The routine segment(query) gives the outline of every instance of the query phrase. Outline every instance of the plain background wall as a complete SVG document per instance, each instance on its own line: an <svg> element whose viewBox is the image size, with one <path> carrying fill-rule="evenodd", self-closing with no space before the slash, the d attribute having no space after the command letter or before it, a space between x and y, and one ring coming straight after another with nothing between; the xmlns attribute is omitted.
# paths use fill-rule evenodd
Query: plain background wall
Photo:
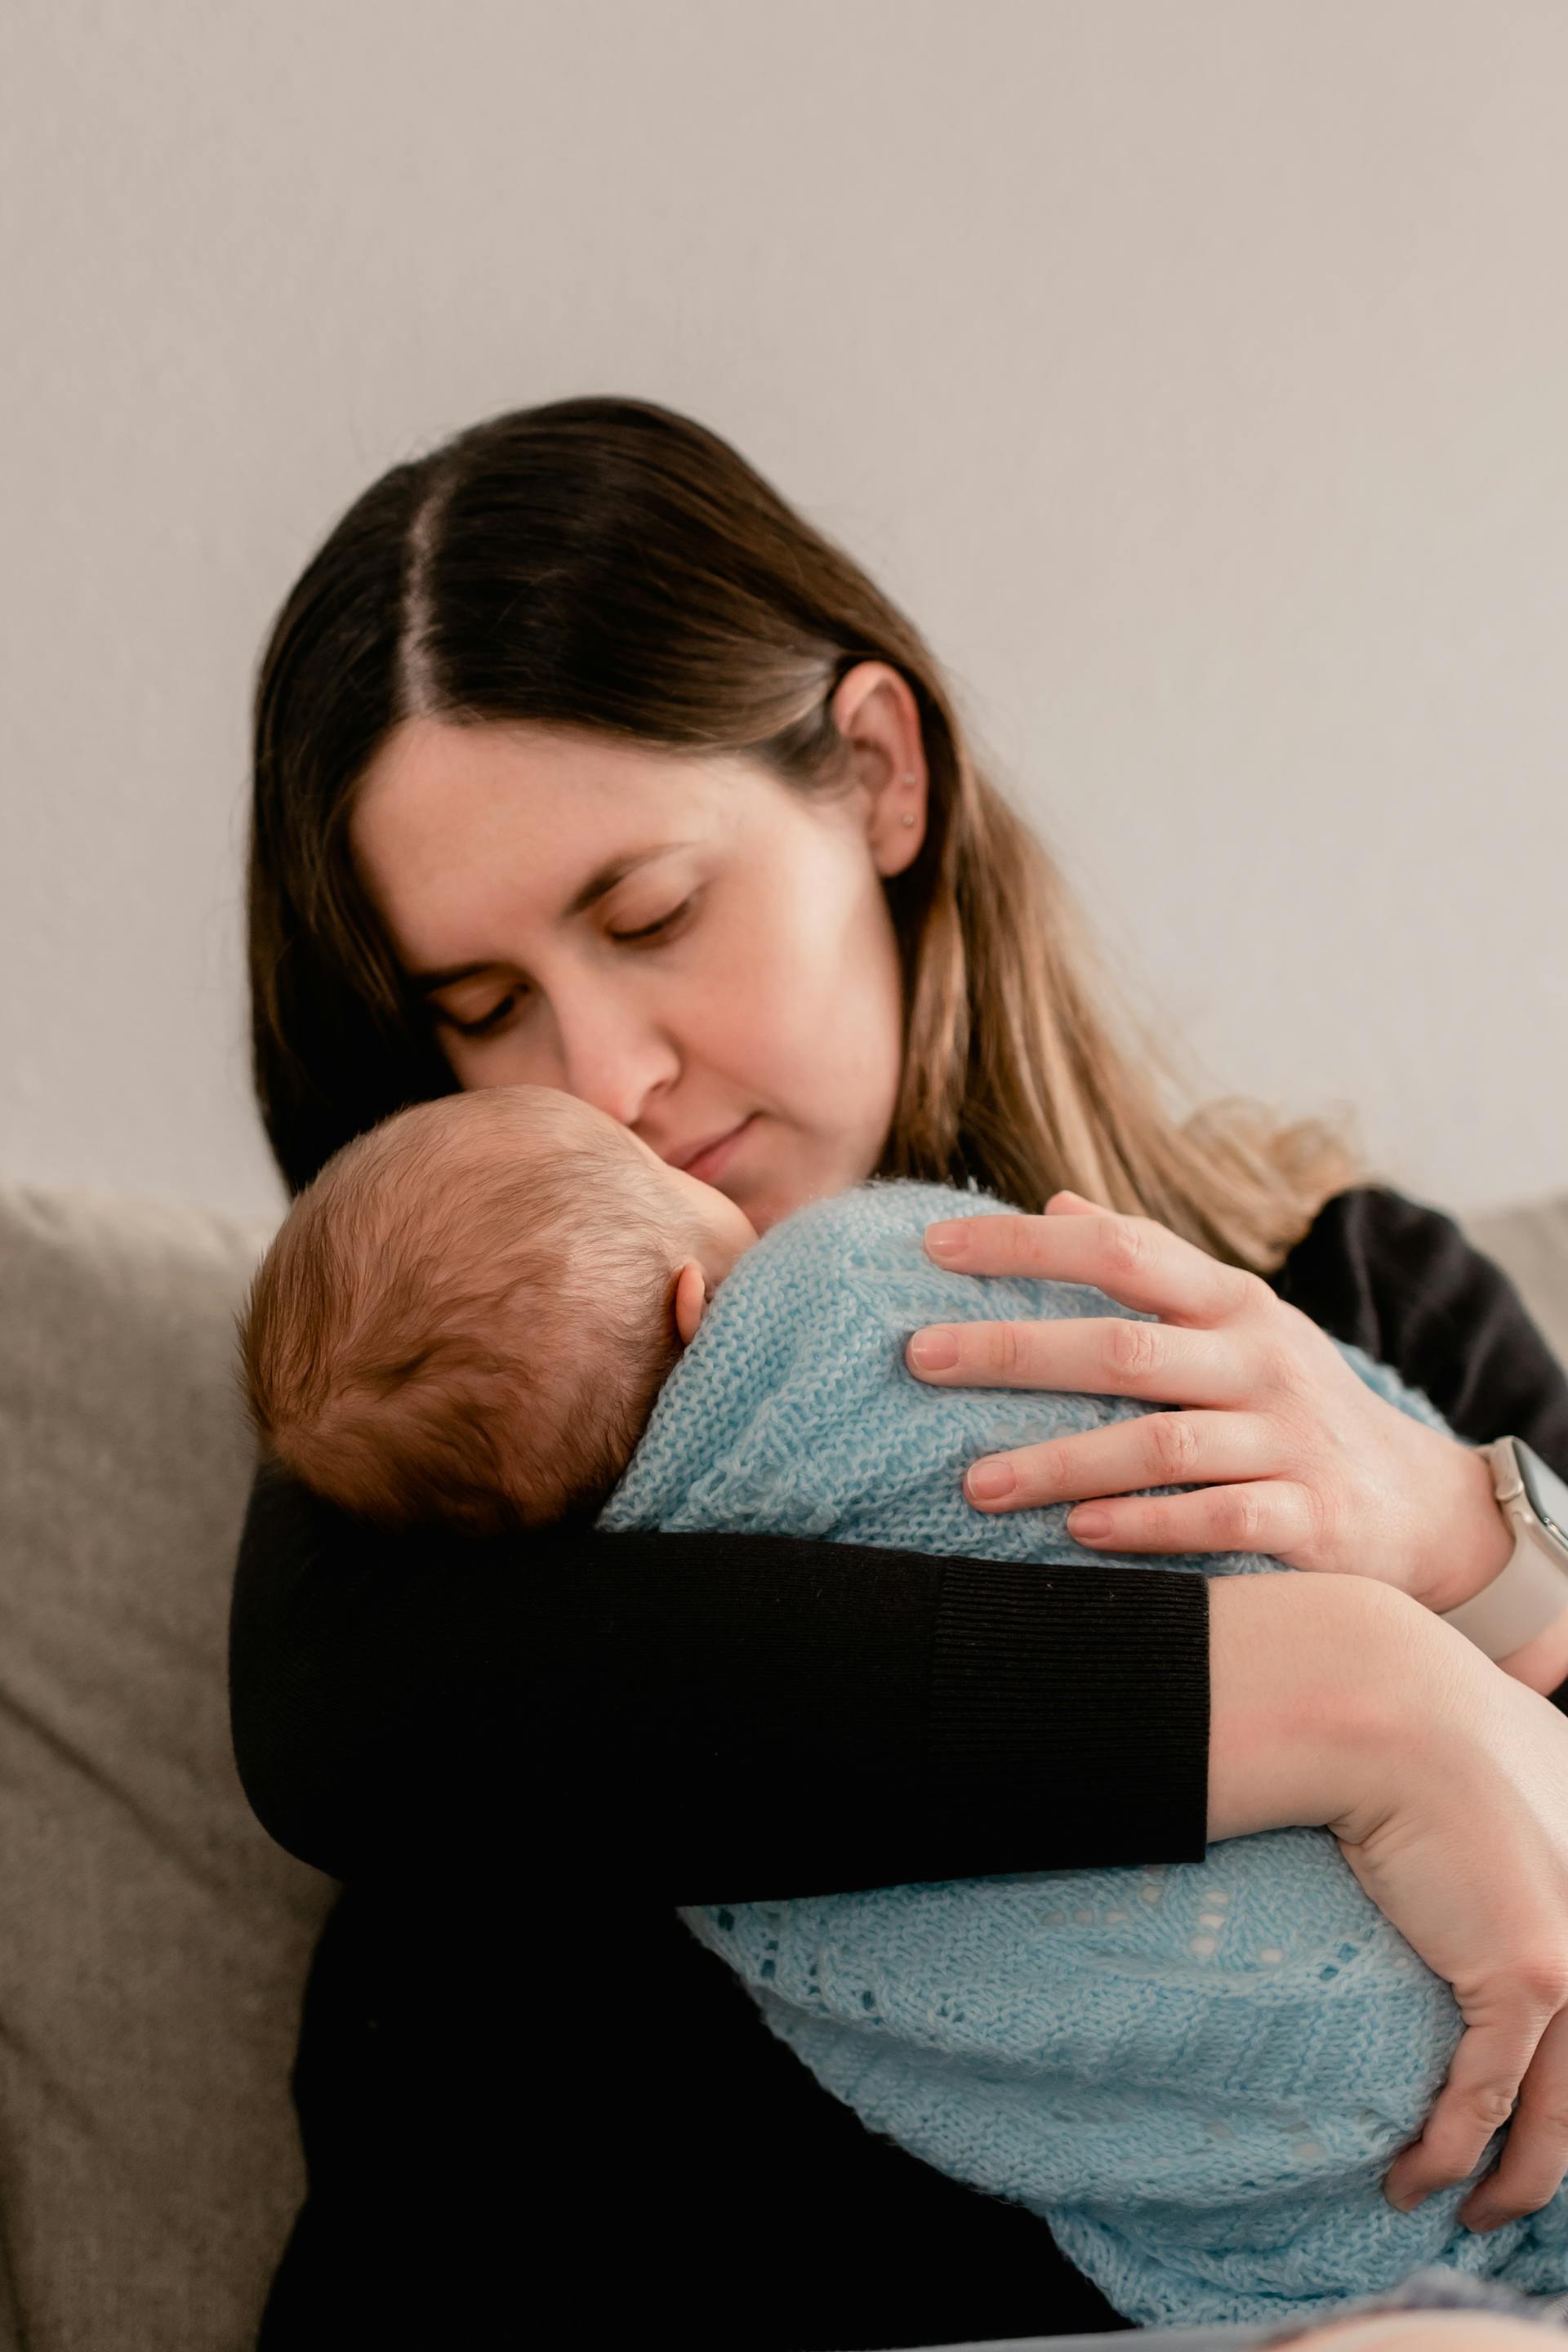
<svg viewBox="0 0 1568 2352"><path fill-rule="evenodd" d="M1143 1005L1188 1042L1200 1091L1246 1090L1300 1111L1353 1105L1380 1168L1424 1197L1475 1211L1568 1186L1568 7L1545 0L12 0L0 32L4 583L0 588L0 1174L79 1180L257 1211L280 1199L247 1094L238 885L253 665L277 604L325 530L374 475L480 415L583 391L637 394L701 416L868 566L946 659L978 740L1060 853Z"/></svg>

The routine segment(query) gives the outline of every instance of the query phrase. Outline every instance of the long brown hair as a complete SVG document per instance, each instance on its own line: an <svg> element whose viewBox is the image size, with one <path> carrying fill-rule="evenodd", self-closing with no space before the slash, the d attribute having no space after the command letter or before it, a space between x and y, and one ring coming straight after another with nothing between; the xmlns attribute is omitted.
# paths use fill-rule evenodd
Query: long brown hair
<svg viewBox="0 0 1568 2352"><path fill-rule="evenodd" d="M1163 1222L1226 1260L1267 1272L1357 1171L1350 1146L1321 1123L1286 1125L1253 1106L1226 1102L1184 1118L1173 1108L1167 1050L1108 1009L1109 987L1059 874L1033 833L976 763L938 662L917 630L845 552L800 516L722 439L695 422L646 401L580 396L492 418L383 477L351 507L304 571L279 614L259 667L254 708L254 812L248 887L254 1069L263 1120L287 1183L297 1192L342 1142L402 1106L454 1091L453 1076L409 993L352 864L347 830L357 782L392 729L412 714L582 730L693 754L743 754L803 793L837 789L848 757L828 708L841 677L868 657L897 667L918 702L929 781L927 832L913 865L885 886L905 973L906 1045L900 1094L878 1173L976 1184L1031 1212L1061 1186Z"/></svg>

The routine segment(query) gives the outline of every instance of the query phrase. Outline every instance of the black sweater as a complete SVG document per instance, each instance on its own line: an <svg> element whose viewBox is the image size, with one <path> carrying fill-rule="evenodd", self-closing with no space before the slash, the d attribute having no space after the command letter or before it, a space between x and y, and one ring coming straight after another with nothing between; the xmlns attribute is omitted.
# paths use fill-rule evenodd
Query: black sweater
<svg viewBox="0 0 1568 2352"><path fill-rule="evenodd" d="M674 1917L675 1904L773 1897L914 1880L1202 1856L1208 1721L1206 1581L1155 1567L1043 1570L763 1537L601 1535L582 1520L521 1541L376 1535L268 1472L258 1475L238 1557L230 1652L238 1768L258 1817L285 1847L347 1882L310 1975L295 2083L311 2189L269 2300L265 2352L352 2341L489 2347L690 2327L761 2348L917 2345L1124 2325L1058 2252L1042 2221L942 2177L864 2129L766 2031L743 1990ZM1372 1187L1331 1201L1273 1281L1278 1293L1421 1387L1470 1443L1517 1433L1568 1476L1568 1381L1504 1276L1436 1211Z"/></svg>

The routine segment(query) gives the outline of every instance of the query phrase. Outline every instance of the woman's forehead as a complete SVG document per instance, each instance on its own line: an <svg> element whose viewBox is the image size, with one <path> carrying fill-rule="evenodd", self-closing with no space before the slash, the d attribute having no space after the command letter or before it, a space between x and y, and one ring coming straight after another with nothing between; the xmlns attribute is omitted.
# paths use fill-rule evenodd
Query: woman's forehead
<svg viewBox="0 0 1568 2352"><path fill-rule="evenodd" d="M500 726L467 727L420 719L404 722L373 761L359 788L351 822L352 848L363 879L405 951L438 961L451 924L465 931L504 901L507 917L546 923L567 919L590 887L613 887L609 875L665 849L731 838L745 823L750 797L733 766L580 736Z"/></svg>
<svg viewBox="0 0 1568 2352"><path fill-rule="evenodd" d="M443 836L458 828L506 826L571 838L605 825L704 805L721 806L733 793L733 779L727 768L689 754L576 733L497 724L466 725L419 718L402 723L377 752L356 792L353 829L357 838Z"/></svg>

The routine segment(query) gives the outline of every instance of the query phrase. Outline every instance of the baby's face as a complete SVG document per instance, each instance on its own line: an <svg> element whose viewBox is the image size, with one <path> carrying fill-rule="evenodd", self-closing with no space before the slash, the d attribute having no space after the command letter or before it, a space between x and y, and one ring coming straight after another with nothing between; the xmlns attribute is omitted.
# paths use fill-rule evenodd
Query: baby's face
<svg viewBox="0 0 1568 2352"><path fill-rule="evenodd" d="M544 1124L551 1121L558 1134L580 1130L581 1139L600 1150L623 1151L629 1143L657 1174L672 1204L688 1223L695 1219L701 1239L697 1251L711 1286L716 1286L738 1257L756 1243L760 1235L745 1214L726 1194L662 1160L643 1139L600 1111L561 1090L520 1086L509 1090Z"/></svg>
<svg viewBox="0 0 1568 2352"><path fill-rule="evenodd" d="M757 1242L759 1235L745 1213L723 1192L661 1160L644 1140L626 1128L619 1130L658 1173L672 1197L689 1214L697 1217L717 1256L726 1256L729 1265ZM599 1118L600 1114L590 1112L589 1117Z"/></svg>
<svg viewBox="0 0 1568 2352"><path fill-rule="evenodd" d="M545 1132L569 1136L611 1156L611 1165L631 1171L625 1150L628 1143L657 1175L658 1188L670 1202L670 1232L681 1234L682 1261L670 1268L675 1279L672 1303L675 1327L683 1346L691 1343L709 1301L739 1257L757 1243L759 1234L739 1206L715 1188L667 1163L628 1129L562 1090L520 1087L514 1090Z"/></svg>

